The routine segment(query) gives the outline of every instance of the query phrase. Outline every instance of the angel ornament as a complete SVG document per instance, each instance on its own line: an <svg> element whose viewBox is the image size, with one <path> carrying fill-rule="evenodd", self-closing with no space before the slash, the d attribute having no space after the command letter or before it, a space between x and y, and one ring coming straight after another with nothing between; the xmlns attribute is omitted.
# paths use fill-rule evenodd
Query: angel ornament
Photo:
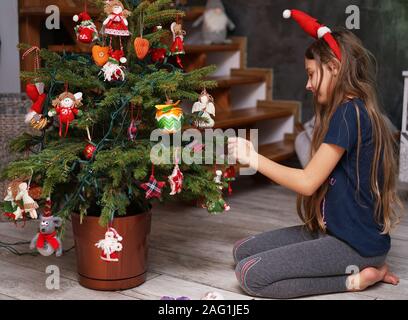
<svg viewBox="0 0 408 320"><path fill-rule="evenodd" d="M115 36L129 36L130 34L128 27L128 22L127 18L131 13L125 9L123 4L118 0L107 1L104 8L105 13L109 16L103 21L104 33L108 35Z"/></svg>
<svg viewBox="0 0 408 320"><path fill-rule="evenodd" d="M197 102L195 102L192 108L192 112L197 114L197 116L201 118L194 123L199 128L210 128L214 127L214 119L210 116L215 116L215 109L214 100L212 96L204 89L201 93Z"/></svg>

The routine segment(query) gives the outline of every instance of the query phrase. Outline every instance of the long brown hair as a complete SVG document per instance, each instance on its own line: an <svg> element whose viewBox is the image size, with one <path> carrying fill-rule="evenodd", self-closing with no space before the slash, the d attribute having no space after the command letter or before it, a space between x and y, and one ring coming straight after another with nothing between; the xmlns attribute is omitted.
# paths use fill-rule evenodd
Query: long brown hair
<svg viewBox="0 0 408 320"><path fill-rule="evenodd" d="M340 70L336 80L329 85L328 100L327 105L322 105L318 103L316 94L314 98L315 122L312 141L311 156L315 153L321 144L328 129L330 119L338 106L345 101L346 97L357 97L363 100L372 125L372 136L374 147L374 155L370 171L370 189L375 200L374 213L377 223L382 225L382 233L386 235L399 220L398 215L392 205L397 204L402 208L402 204L396 191L397 149L397 144L381 113L377 97L375 80L376 74L376 61L373 55L363 46L361 42L352 32L345 30L333 32L334 37L339 44L342 54L342 61L335 60L335 56L326 42L322 39L317 40L306 49L305 58L315 60L320 70L320 82L316 91L319 92L324 72L323 65L331 62L336 64ZM310 196L298 195L297 200L297 213L310 231L326 231L321 210L321 204L328 189L328 179ZM358 131L357 152L357 195L359 192L359 156L361 140L359 107L355 106L357 114ZM378 175L382 170L383 176L383 182L381 186L378 181Z"/></svg>

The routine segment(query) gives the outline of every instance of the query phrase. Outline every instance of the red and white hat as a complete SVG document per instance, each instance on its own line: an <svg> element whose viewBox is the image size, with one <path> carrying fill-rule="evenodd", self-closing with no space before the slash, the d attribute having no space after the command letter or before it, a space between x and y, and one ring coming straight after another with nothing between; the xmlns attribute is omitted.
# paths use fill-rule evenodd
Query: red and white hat
<svg viewBox="0 0 408 320"><path fill-rule="evenodd" d="M109 233L109 231L113 233L115 238L119 241L122 241L123 239L113 227L109 227L108 231Z"/></svg>
<svg viewBox="0 0 408 320"><path fill-rule="evenodd" d="M318 20L299 10L294 9L290 10L286 9L283 13L283 17L286 19L293 18L300 26L304 31L314 38L317 39L323 38L330 47L337 58L341 61L341 50L337 42L332 35L331 31L328 27L324 25L319 23Z"/></svg>
<svg viewBox="0 0 408 320"><path fill-rule="evenodd" d="M87 21L91 20L91 18L89 14L85 11L86 12L83 12L78 15L74 15L73 17L73 21L76 22L80 22Z"/></svg>

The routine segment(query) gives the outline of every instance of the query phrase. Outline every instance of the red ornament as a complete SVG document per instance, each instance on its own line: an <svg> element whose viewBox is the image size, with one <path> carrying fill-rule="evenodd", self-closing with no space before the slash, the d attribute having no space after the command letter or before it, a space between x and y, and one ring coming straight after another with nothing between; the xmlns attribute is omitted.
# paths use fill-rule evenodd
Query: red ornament
<svg viewBox="0 0 408 320"><path fill-rule="evenodd" d="M229 166L224 173L224 178L227 183L228 181L228 194L231 195L232 193L232 189L231 182L234 181L235 181L236 174L234 166Z"/></svg>
<svg viewBox="0 0 408 320"><path fill-rule="evenodd" d="M168 51L164 48L154 48L152 49L151 50L151 58L154 63L160 62L161 63L163 62L166 56L167 52Z"/></svg>
<svg viewBox="0 0 408 320"><path fill-rule="evenodd" d="M83 152L84 156L88 159L91 159L93 156L96 150L96 146L94 144L90 143L88 143L85 148Z"/></svg>

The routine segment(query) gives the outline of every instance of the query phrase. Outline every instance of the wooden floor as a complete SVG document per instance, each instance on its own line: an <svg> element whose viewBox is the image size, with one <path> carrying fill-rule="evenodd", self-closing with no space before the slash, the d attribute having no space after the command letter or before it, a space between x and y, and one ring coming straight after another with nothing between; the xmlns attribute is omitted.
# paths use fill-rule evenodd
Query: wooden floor
<svg viewBox="0 0 408 320"><path fill-rule="evenodd" d="M149 254L149 272L147 282L137 288L120 292L99 292L86 289L78 285L75 268L75 253L72 249L61 258L36 256L15 256L0 247L0 299L158 299L162 296L187 296L193 299L200 299L207 291L214 290L219 292L227 299L254 299L244 294L239 287L235 278L233 261L231 252L234 242L244 237L268 230L299 224L295 209L295 194L279 186L254 178L244 178L239 181L229 202L232 208L230 212L216 216L211 216L203 209L180 205L156 206L153 212L151 242ZM408 299L408 218L405 216L393 235L392 249L389 255L388 262L392 270L401 277L400 285L395 286L380 284L360 293L345 293L308 297L303 299ZM13 224L2 222L0 226L0 241L14 242L20 240L29 240L35 232L38 223L29 224L23 229L15 228ZM45 288L46 267L52 264L59 266L61 271L60 290L49 290ZM70 227L68 228L64 243L65 249L73 244ZM27 246L19 246L20 251L28 251Z"/></svg>

